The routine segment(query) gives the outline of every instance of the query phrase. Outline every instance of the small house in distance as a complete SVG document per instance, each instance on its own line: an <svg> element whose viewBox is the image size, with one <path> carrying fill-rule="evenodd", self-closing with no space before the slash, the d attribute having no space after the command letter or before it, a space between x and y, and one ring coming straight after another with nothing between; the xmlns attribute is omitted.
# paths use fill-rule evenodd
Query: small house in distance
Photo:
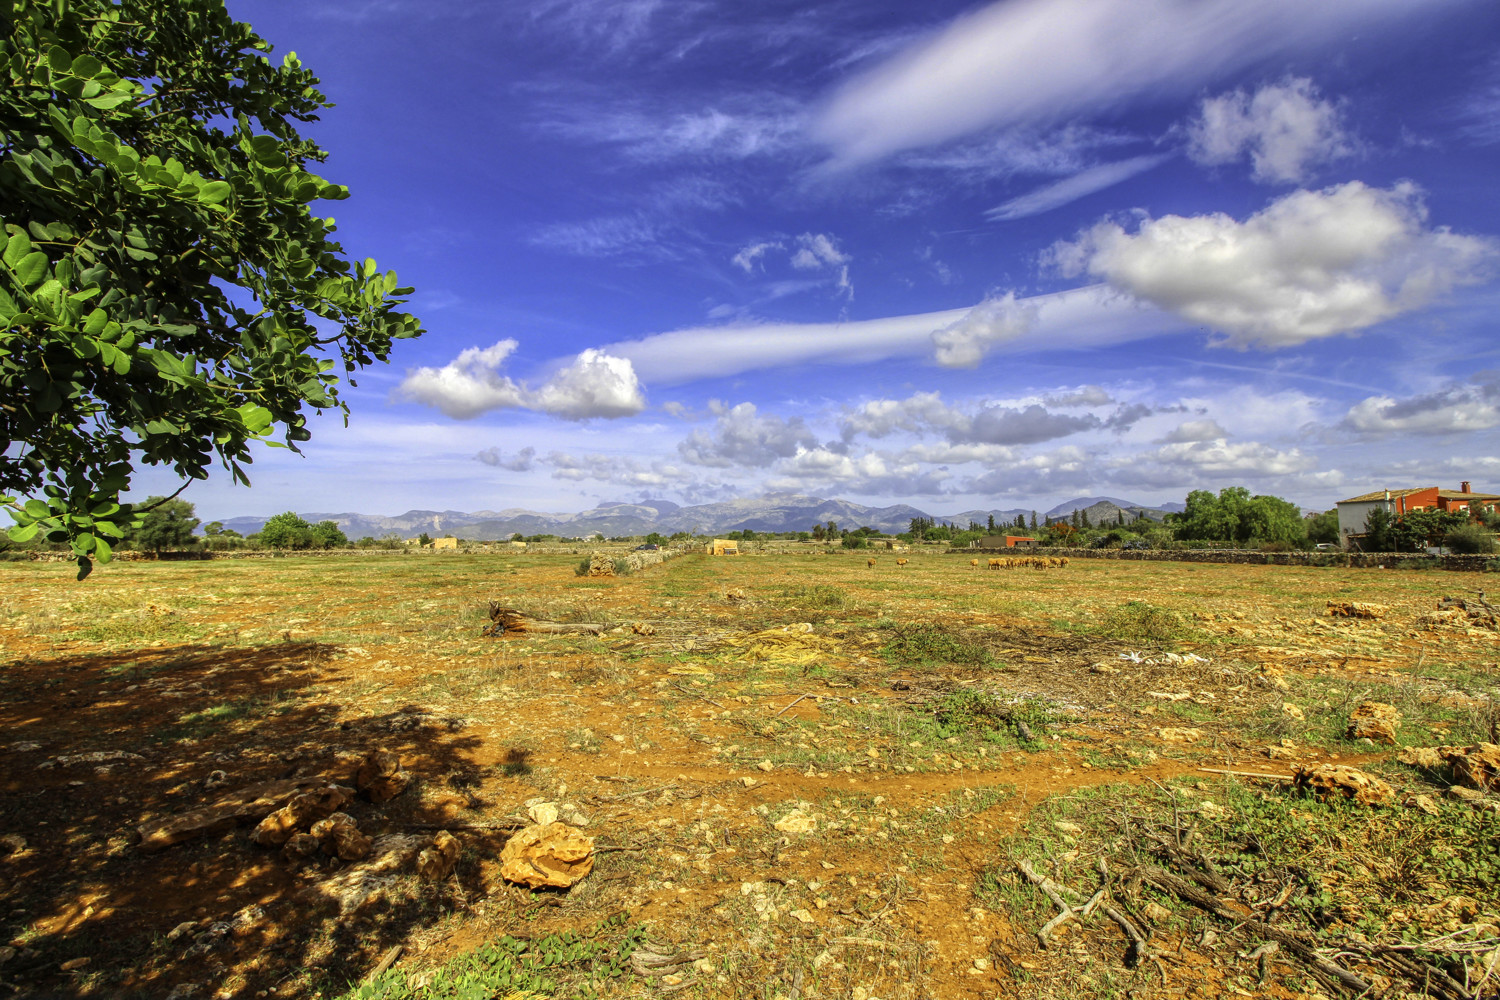
<svg viewBox="0 0 1500 1000"><path fill-rule="evenodd" d="M1341 543L1345 549L1351 548L1351 538L1365 533L1368 517L1374 510L1383 509L1394 519L1412 511L1427 510L1476 512L1481 509L1494 510L1500 503L1500 495L1473 492L1470 481L1463 481L1458 490L1443 490L1436 486L1377 491L1337 502L1338 524Z"/></svg>
<svg viewBox="0 0 1500 1000"><path fill-rule="evenodd" d="M714 539L705 545L705 553L712 555L739 555L738 543L734 540Z"/></svg>
<svg viewBox="0 0 1500 1000"><path fill-rule="evenodd" d="M459 547L459 539L451 536L447 536L434 539L431 546L435 550L457 550Z"/></svg>
<svg viewBox="0 0 1500 1000"><path fill-rule="evenodd" d="M984 536L978 540L976 547L984 549L1013 548L1034 548L1040 546L1037 538L1030 536L1025 536L1003 535L1005 536Z"/></svg>

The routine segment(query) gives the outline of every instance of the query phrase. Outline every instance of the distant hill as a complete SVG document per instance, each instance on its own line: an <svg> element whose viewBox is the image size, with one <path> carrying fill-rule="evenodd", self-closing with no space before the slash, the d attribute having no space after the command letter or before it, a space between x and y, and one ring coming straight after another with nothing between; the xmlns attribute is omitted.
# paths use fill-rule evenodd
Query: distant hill
<svg viewBox="0 0 1500 1000"><path fill-rule="evenodd" d="M566 537L582 537L597 533L612 537L684 531L694 534L719 534L747 529L759 532L808 531L815 525L833 521L845 529L868 526L889 534L905 532L914 518L924 518L965 528L972 522L987 526L992 516L998 527L1013 523L1018 515L1030 519L1031 509L971 510L951 515L934 515L909 505L870 507L839 499L827 499L791 493L773 493L765 496L684 507L669 501L602 502L590 510L575 513L541 512L515 508L472 512L415 510L392 516L351 513L306 512L300 515L310 523L332 520L351 538L396 534L406 539L425 533L435 537L449 534L466 539L500 539L518 532L524 535L553 534ZM1177 504L1150 507L1119 498L1088 497L1061 504L1038 517L1069 517L1074 509L1087 510L1091 523L1111 523L1123 511L1128 522L1140 514L1157 520ZM222 520L224 527L247 535L261 530L266 517L235 517Z"/></svg>

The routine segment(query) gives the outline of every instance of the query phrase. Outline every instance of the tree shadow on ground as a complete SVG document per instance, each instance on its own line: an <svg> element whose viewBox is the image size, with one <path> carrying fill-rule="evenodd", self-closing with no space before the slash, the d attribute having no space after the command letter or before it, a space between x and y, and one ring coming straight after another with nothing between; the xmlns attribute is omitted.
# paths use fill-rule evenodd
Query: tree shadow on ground
<svg viewBox="0 0 1500 1000"><path fill-rule="evenodd" d="M0 948L0 997L120 997L297 995L316 984L335 991L364 975L385 949L483 891L470 849L453 877L426 884L408 870L390 874L374 897L351 914L309 898L308 889L339 871L337 859L324 858L299 866L249 840L250 823L149 854L139 847L138 825L204 806L237 789L275 779L308 778L351 786L360 756L373 749L393 749L416 779L412 788L385 804L358 801L344 808L369 836L434 830L442 826L440 784L471 808L485 773L473 757L480 740L462 733L463 721L438 718L413 705L375 716L338 703L330 693L350 679L333 645L284 642L256 647L189 645L19 660L0 665ZM211 933L214 923L251 913L228 935ZM503 844L503 831L464 835L466 849L488 836Z"/></svg>

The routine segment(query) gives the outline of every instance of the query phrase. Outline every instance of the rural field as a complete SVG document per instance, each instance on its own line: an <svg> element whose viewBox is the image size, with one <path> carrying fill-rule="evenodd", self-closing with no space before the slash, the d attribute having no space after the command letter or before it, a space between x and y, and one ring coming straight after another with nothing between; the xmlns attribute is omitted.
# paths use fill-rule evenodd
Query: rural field
<svg viewBox="0 0 1500 1000"><path fill-rule="evenodd" d="M901 567L890 553L684 555L621 577L578 576L579 554L392 555L109 564L80 585L68 564L0 563L0 996L189 997L645 997L831 998L1301 996L1478 997L1500 995L1500 834L1500 750L1468 747L1497 741L1500 641L1479 574L1083 560L1043 569L971 567L969 557L916 553ZM259 811L162 843L163 823L270 783L355 786L362 760L378 749L399 755L405 789L340 807L375 846L349 861L252 842ZM518 830L555 817L592 843L592 869L568 889L526 887L501 877L501 850ZM523 618L599 629L489 633L491 601ZM444 830L457 839L457 860L440 858ZM1381 724L1359 739L1350 714ZM1349 764L1376 781L1324 768Z"/></svg>

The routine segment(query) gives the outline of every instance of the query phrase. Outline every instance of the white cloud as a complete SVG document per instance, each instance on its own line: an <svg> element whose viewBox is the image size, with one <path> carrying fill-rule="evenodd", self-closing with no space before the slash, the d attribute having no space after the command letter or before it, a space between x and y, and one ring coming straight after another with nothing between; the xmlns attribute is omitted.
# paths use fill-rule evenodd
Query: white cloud
<svg viewBox="0 0 1500 1000"><path fill-rule="evenodd" d="M1092 414L1079 416L1054 412L1036 403L1020 406L982 405L971 413L945 404L937 392L914 393L904 400L870 400L845 416L841 426L841 437L846 442L861 434L875 439L900 431L921 435L940 432L950 443L1013 446L1037 443L1104 426L1104 421Z"/></svg>
<svg viewBox="0 0 1500 1000"><path fill-rule="evenodd" d="M518 343L509 338L487 348L468 348L442 368L423 367L409 373L397 389L397 395L436 408L454 419L470 419L488 411L511 408L530 409L573 420L634 415L644 409L645 401L631 362L594 349L584 350L534 391L499 371Z"/></svg>
<svg viewBox="0 0 1500 1000"><path fill-rule="evenodd" d="M530 241L533 245L586 257L634 257L649 260L674 260L678 254L667 245L668 234L662 225L637 213L624 215L603 217L576 222L549 224L535 233Z"/></svg>
<svg viewBox="0 0 1500 1000"><path fill-rule="evenodd" d="M1249 153L1254 180L1269 183L1298 183L1306 180L1313 166L1353 154L1354 143L1343 127L1338 105L1320 98L1310 78L1292 78L1280 84L1264 86L1252 96L1240 90L1203 100L1199 116L1188 127L1190 158L1208 166L1236 162Z"/></svg>
<svg viewBox="0 0 1500 1000"><path fill-rule="evenodd" d="M1008 0L983 7L862 74L834 94L812 124L813 134L832 150L834 166L871 162L899 151L939 144L992 127L1014 127L1054 121L1122 104L1139 98L1181 95L1267 58L1310 49L1355 30L1368 34L1399 18L1432 15L1435 0L1344 0L1338 3L1309 3L1302 0Z"/></svg>
<svg viewBox="0 0 1500 1000"><path fill-rule="evenodd" d="M899 431L921 433L934 428L951 428L964 422L961 414L946 405L938 392L917 392L904 400L887 399L869 400L845 416L841 426L841 435L846 442L861 434L873 438L882 438Z"/></svg>
<svg viewBox="0 0 1500 1000"><path fill-rule="evenodd" d="M469 419L491 410L525 406L525 390L512 379L500 373L499 368L519 344L513 339L505 339L487 348L466 348L451 362L441 368L423 367L407 375L397 391L401 396L436 408L455 419Z"/></svg>
<svg viewBox="0 0 1500 1000"><path fill-rule="evenodd" d="M684 329L606 345L608 353L630 359L641 377L650 384L683 382L702 377L723 378L749 371L812 364L862 364L899 357L919 357L931 353L933 333L962 320L974 307L840 323L745 323ZM1022 307L1036 310L1036 321L1023 337L991 347L996 351L1059 350L1117 344L1185 329L1188 324L1101 285L1017 300Z"/></svg>
<svg viewBox="0 0 1500 1000"><path fill-rule="evenodd" d="M1228 438L1228 432L1213 419L1206 419L1184 422L1161 439L1163 443L1187 443L1209 441Z"/></svg>
<svg viewBox="0 0 1500 1000"><path fill-rule="evenodd" d="M1001 298L988 300L975 307L957 321L933 333L934 357L938 364L950 368L976 368L993 346L1015 340L1030 330L1036 321L1037 311L1034 307L1018 304L1014 291Z"/></svg>
<svg viewBox="0 0 1500 1000"><path fill-rule="evenodd" d="M514 456L507 459L499 447L493 447L481 450L475 457L479 461L489 466L506 469L510 471L522 472L532 470L537 449L528 446L522 449Z"/></svg>
<svg viewBox="0 0 1500 1000"><path fill-rule="evenodd" d="M1489 429L1500 425L1500 381L1492 379L1450 385L1431 393L1398 400L1389 396L1373 396L1360 401L1349 410L1343 422L1344 427L1372 437L1400 434L1432 435L1462 433Z"/></svg>
<svg viewBox="0 0 1500 1000"><path fill-rule="evenodd" d="M1239 477L1257 479L1285 476L1312 470L1320 464L1317 458L1296 448L1280 449L1255 441L1231 443L1222 437L1209 440L1168 443L1157 449L1117 460L1116 465L1122 469L1139 469L1155 466L1171 471L1172 483L1192 481L1181 477L1183 473L1217 477Z"/></svg>
<svg viewBox="0 0 1500 1000"><path fill-rule="evenodd" d="M1085 385L1067 392L1052 394L1044 397L1042 401L1045 405L1056 407L1076 407L1109 405L1115 401L1108 392L1096 385Z"/></svg>
<svg viewBox="0 0 1500 1000"><path fill-rule="evenodd" d="M992 221L1006 221L1030 217L1047 212L1122 182L1162 163L1175 154L1155 154L1134 157L1126 160L1102 164L1082 170L1070 177L1036 189L1012 199L986 212L985 217Z"/></svg>
<svg viewBox="0 0 1500 1000"><path fill-rule="evenodd" d="M1295 191L1241 223L1224 214L1146 218L1132 235L1115 222L1101 222L1074 242L1055 244L1050 257L1066 274L1102 277L1119 290L1224 333L1230 346L1283 347L1362 329L1423 306L1458 285L1477 283L1497 251L1493 241L1426 227L1426 211L1416 186L1404 182L1385 191L1354 182L1321 191Z"/></svg>
<svg viewBox="0 0 1500 1000"><path fill-rule="evenodd" d="M639 413L646 405L639 381L629 360L587 348L579 354L573 362L553 375L532 397L529 407L574 420L594 417L623 417Z"/></svg>
<svg viewBox="0 0 1500 1000"><path fill-rule="evenodd" d="M591 453L578 456L568 452L554 451L545 456L545 463L552 468L552 478L578 482L589 480L601 481L623 486L649 487L653 488L672 485L685 477L683 470L664 462L644 463L628 456Z"/></svg>
<svg viewBox="0 0 1500 1000"><path fill-rule="evenodd" d="M766 467L778 460L816 446L817 441L800 417L786 419L773 415L760 416L754 404L745 402L731 408L717 407L718 416L712 432L696 431L678 445L678 450L685 460L696 465L727 468Z"/></svg>
<svg viewBox="0 0 1500 1000"><path fill-rule="evenodd" d="M805 233L798 237L798 249L791 259L792 266L799 269L815 270L827 267L836 267L848 263L851 258L838 249L836 238L826 234Z"/></svg>
<svg viewBox="0 0 1500 1000"><path fill-rule="evenodd" d="M872 451L851 455L821 447L802 451L778 465L776 475L765 484L771 489L798 491L834 489L859 495L891 496L941 495L952 475L941 469L926 468L922 463L896 461Z"/></svg>
<svg viewBox="0 0 1500 1000"><path fill-rule="evenodd" d="M752 274L757 267L759 260L766 252L772 249L783 249L785 245L780 242L764 241L747 245L734 255L731 262L745 271L746 274Z"/></svg>

